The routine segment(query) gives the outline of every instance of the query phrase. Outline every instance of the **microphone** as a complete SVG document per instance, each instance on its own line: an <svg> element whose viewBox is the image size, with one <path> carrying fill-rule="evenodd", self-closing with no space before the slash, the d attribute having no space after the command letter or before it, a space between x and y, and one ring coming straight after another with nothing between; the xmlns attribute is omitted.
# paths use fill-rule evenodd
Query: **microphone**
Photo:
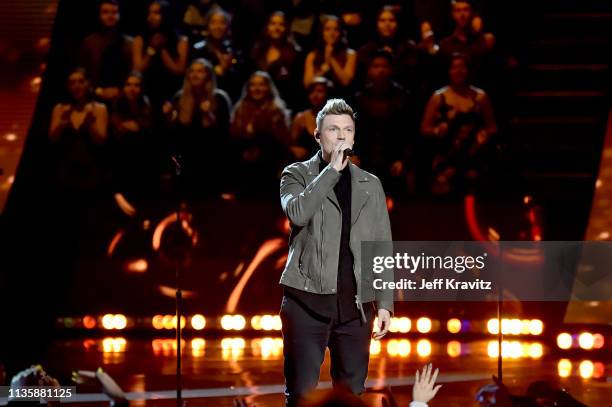
<svg viewBox="0 0 612 407"><path fill-rule="evenodd" d="M343 161L347 159L347 157L350 157L354 155L354 151L350 148L347 148L343 150Z"/></svg>

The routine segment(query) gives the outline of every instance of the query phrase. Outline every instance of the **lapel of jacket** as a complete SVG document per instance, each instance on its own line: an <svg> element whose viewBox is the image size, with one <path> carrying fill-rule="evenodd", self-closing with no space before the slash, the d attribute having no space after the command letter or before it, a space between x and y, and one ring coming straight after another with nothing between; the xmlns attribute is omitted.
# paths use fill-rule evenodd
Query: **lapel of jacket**
<svg viewBox="0 0 612 407"><path fill-rule="evenodd" d="M365 189L364 184L370 181L370 177L362 170L351 162L349 160L349 166L351 173L351 225L354 225L358 218L362 209L365 205L369 198L369 192Z"/></svg>
<svg viewBox="0 0 612 407"><path fill-rule="evenodd" d="M320 172L319 170L320 162L321 162L319 152L317 152L308 162L308 167L306 183L308 185L312 180L318 176ZM337 199L335 192L332 190L328 193L327 197L337 208L339 211L341 210L339 202Z"/></svg>

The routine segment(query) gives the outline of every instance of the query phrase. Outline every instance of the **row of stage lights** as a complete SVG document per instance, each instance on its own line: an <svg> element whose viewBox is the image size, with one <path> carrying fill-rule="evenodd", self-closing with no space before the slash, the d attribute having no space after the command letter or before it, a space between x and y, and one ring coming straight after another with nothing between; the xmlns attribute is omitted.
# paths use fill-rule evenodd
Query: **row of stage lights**
<svg viewBox="0 0 612 407"><path fill-rule="evenodd" d="M572 334L563 331L562 333L558 334L556 340L558 348L564 350L576 349L589 350L595 350L602 349L605 343L604 336L599 333L584 332Z"/></svg>
<svg viewBox="0 0 612 407"><path fill-rule="evenodd" d="M435 332L446 332L451 334L484 332L495 335L499 332L499 324L497 319L489 319L484 328L483 323L452 318L445 322L423 317L413 320L404 316L392 317L389 331L393 333L402 333L417 332L423 334ZM151 327L156 330L171 330L177 327L177 318L173 315L156 315L152 318L129 318L122 314L106 314L98 317L87 315L82 318L62 318L57 322L67 328L76 328L114 330L120 330L138 327L143 328ZM181 317L181 328L187 328L200 331L208 327L212 329L219 329L227 331L241 331L251 329L257 331L280 331L282 327L280 315L255 315L248 320L245 316L238 314L229 314L216 318L207 318L201 314L196 314L189 317ZM502 319L501 330L504 335L526 335L539 336L544 332L544 323L538 319Z"/></svg>
<svg viewBox="0 0 612 407"><path fill-rule="evenodd" d="M414 353L419 357L426 357L432 354L434 346L444 347L447 355L454 358L479 351L472 346L455 340L450 341L445 344L435 344L427 339L420 339L416 341L392 338L385 341L372 339L370 343L370 354L374 356L380 355L384 352L391 357L405 358ZM542 357L544 352L543 344L536 342L502 341L502 357L512 359L526 358L537 359ZM282 356L283 340L279 337L265 337L250 339L251 356L268 358L272 356ZM126 351L128 341L122 337L108 337L101 340L87 339L83 341L83 346L87 351L96 350L105 353L121 353ZM225 337L220 340L220 348L225 358L228 350L232 356L243 356L247 343L247 339L240 337ZM177 347L177 339L162 338L152 339L151 346L154 356L171 356L176 355ZM189 340L181 339L182 348L191 350L192 357L203 356L207 342L204 338L197 337ZM487 345L487 355L491 358L497 358L498 352L498 341L489 341ZM216 345L212 345L214 350Z"/></svg>

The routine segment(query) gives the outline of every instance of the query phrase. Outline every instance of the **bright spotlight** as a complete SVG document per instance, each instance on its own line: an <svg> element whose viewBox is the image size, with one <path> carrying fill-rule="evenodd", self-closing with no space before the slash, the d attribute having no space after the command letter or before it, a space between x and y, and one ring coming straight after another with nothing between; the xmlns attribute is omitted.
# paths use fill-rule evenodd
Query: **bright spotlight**
<svg viewBox="0 0 612 407"><path fill-rule="evenodd" d="M417 320L417 331L421 333L426 333L430 332L432 327L432 320L426 317L422 317Z"/></svg>
<svg viewBox="0 0 612 407"><path fill-rule="evenodd" d="M594 335L589 332L584 332L579 335L578 340L579 347L585 350L590 350L593 348L594 344Z"/></svg>
<svg viewBox="0 0 612 407"><path fill-rule="evenodd" d="M585 379L589 379L593 377L594 370L594 365L592 361L588 360L585 360L580 363L579 368L579 373L581 378Z"/></svg>
<svg viewBox="0 0 612 407"><path fill-rule="evenodd" d="M543 322L538 319L534 319L530 321L529 326L529 333L532 335L540 335L543 333L544 327Z"/></svg>
<svg viewBox="0 0 612 407"><path fill-rule="evenodd" d="M127 318L122 314L115 314L113 318L113 324L115 329L120 330L126 328L127 324Z"/></svg>
<svg viewBox="0 0 612 407"><path fill-rule="evenodd" d="M557 344L560 349L569 349L572 347L572 343L573 341L572 336L568 333L563 332L565 333L560 333L557 337Z"/></svg>
<svg viewBox="0 0 612 407"><path fill-rule="evenodd" d="M159 330L164 329L163 316L161 315L155 315L152 319L152 325L154 329Z"/></svg>
<svg viewBox="0 0 612 407"><path fill-rule="evenodd" d="M460 320L456 318L452 318L447 321L447 329L449 333L455 334L460 332L462 327L462 324Z"/></svg>
<svg viewBox="0 0 612 407"><path fill-rule="evenodd" d="M419 357L425 357L430 355L432 351L432 345L430 341L426 339L422 339L417 342L417 353Z"/></svg>
<svg viewBox="0 0 612 407"><path fill-rule="evenodd" d="M204 316L200 314L196 314L191 317L191 325L194 330L201 330L205 328L206 324L206 320Z"/></svg>
<svg viewBox="0 0 612 407"><path fill-rule="evenodd" d="M115 325L114 324L114 315L112 314L105 314L102 319L102 325L104 329L110 330L114 329Z"/></svg>
<svg viewBox="0 0 612 407"><path fill-rule="evenodd" d="M569 377L571 374L573 366L571 361L567 359L560 359L557 366L558 370L558 375L563 378Z"/></svg>
<svg viewBox="0 0 612 407"><path fill-rule="evenodd" d="M493 319L489 319L487 323L487 329L490 334L497 335L499 332L499 326L498 319L496 318L491 318Z"/></svg>
<svg viewBox="0 0 612 407"><path fill-rule="evenodd" d="M451 357L457 357L461 355L461 343L458 341L451 341L447 343L447 354Z"/></svg>

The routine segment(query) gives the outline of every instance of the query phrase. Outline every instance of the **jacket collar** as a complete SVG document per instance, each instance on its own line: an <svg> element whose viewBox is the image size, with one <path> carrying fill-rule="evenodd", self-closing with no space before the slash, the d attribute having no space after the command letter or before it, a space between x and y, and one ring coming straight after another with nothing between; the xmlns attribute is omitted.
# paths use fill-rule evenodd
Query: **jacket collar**
<svg viewBox="0 0 612 407"><path fill-rule="evenodd" d="M363 170L349 160L349 165L351 177L351 224L355 223L363 207L369 199L369 192L365 187L366 183L370 181L371 177L368 173ZM322 158L319 150L317 153L306 162L307 169L308 183L319 175L319 168ZM340 206L335 193L333 190L328 193L327 197L340 211Z"/></svg>

